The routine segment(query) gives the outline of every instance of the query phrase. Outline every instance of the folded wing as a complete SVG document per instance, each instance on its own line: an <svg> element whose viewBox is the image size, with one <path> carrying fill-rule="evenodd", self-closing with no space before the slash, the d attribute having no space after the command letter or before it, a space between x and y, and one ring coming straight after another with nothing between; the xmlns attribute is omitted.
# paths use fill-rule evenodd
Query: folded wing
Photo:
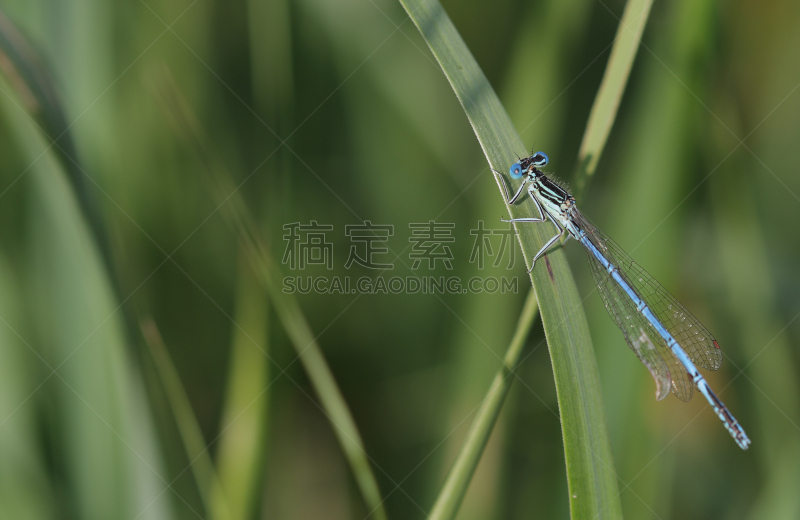
<svg viewBox="0 0 800 520"><path fill-rule="evenodd" d="M617 266L622 277L646 303L695 364L710 370L717 370L721 364L722 356L718 345L712 334L678 301L651 276L628 256L618 245L579 214L578 223L586 232L592 242L609 262ZM686 401L691 399L694 386L687 372L652 325L637 311L633 302L591 252L587 251L594 279L609 313L622 331L627 342L654 377L657 387L657 399L663 399L668 394L670 385L679 399Z"/></svg>

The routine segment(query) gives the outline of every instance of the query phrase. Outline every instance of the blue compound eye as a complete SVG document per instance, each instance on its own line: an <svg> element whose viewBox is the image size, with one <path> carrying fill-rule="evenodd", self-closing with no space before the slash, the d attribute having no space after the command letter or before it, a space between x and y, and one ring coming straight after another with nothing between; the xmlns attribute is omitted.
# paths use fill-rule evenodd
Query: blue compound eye
<svg viewBox="0 0 800 520"><path fill-rule="evenodd" d="M517 162L512 165L509 171L510 176L514 179L519 179L522 177L523 171L521 166L519 162Z"/></svg>
<svg viewBox="0 0 800 520"><path fill-rule="evenodd" d="M539 151L534 154L531 158L532 160L532 164L537 167L542 167L548 164L550 158L543 152Z"/></svg>

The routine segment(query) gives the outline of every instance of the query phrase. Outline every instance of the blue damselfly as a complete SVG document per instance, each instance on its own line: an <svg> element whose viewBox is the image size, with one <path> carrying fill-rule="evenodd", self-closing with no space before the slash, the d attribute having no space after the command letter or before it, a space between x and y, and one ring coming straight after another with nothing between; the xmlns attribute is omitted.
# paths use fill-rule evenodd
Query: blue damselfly
<svg viewBox="0 0 800 520"><path fill-rule="evenodd" d="M712 334L679 302L651 276L630 258L619 246L587 220L576 207L574 197L540 170L549 160L545 153L537 152L511 165L509 173L513 179L522 179L522 183L514 195L510 195L502 175L495 173L502 183L508 205L517 202L527 186L527 191L539 211L539 217L517 218L505 221L519 223L551 221L559 232L534 255L530 268L560 237L573 238L582 244L586 250L594 280L609 314L622 331L627 343L650 372L656 383L656 398L661 401L672 390L680 400L690 401L695 387L704 395L737 443L744 450L751 444L749 438L730 412L712 390L695 365L715 371L721 366L722 356L719 345Z"/></svg>

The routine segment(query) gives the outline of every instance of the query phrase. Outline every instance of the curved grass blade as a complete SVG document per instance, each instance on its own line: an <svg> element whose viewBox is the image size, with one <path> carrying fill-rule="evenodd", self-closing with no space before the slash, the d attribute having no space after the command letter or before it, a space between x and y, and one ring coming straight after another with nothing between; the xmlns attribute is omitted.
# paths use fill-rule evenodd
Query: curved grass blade
<svg viewBox="0 0 800 520"><path fill-rule="evenodd" d="M572 518L621 518L617 482L606 429L598 372L585 316L577 290L562 251L554 251L543 257L532 276L553 365L563 433ZM461 103L491 166L504 172L516 156L526 152L507 115L484 75L440 4L433 0L400 0L433 52ZM518 237L527 263L552 234L554 229L547 226L529 226L519 229ZM532 203L527 200L507 209L512 217L530 216L535 213ZM507 181L513 188L519 184Z"/></svg>
<svg viewBox="0 0 800 520"><path fill-rule="evenodd" d="M254 516L258 500L258 486L262 479L264 468L264 456L268 439L267 419L270 388L268 368L270 364L263 353L269 352L268 331L269 307L266 294L260 286L249 264L240 260L235 320L238 325L234 328L228 377L216 458L221 494L212 497L212 504L219 500L226 505L232 520L246 520Z"/></svg>
<svg viewBox="0 0 800 520"><path fill-rule="evenodd" d="M238 234L246 257L250 261L261 284L266 290L273 307L297 354L320 401L317 405L329 421L351 469L367 508L376 520L383 520L387 518L380 491L358 428L317 340L298 303L291 295L282 292L281 272L266 243L261 237L260 231L239 190L215 153L215 149L206 136L171 77L165 74L153 79L154 94L181 138L185 140L196 155L222 215Z"/></svg>
<svg viewBox="0 0 800 520"><path fill-rule="evenodd" d="M579 200L594 173L617 114L619 104L625 89L632 65L638 49L643 31L646 24L653 0L628 0L616 34L615 40L601 84L592 107L578 155L578 169L574 177L575 195Z"/></svg>
<svg viewBox="0 0 800 520"><path fill-rule="evenodd" d="M29 306L22 306L35 318L31 328L14 334L22 343L27 344L26 354L35 354L33 361L52 384L45 389L56 409L42 408L48 419L36 428L52 440L53 451L44 450L59 460L59 472L69 483L69 488L60 491L57 500L69 502L74 515L84 518L132 518L141 513L143 519L172 518L167 507L156 500L165 483L158 455L157 435L148 409L141 374L127 356L124 328L116 312L118 305L100 255L62 166L30 116L10 93L6 82L0 82L0 110L14 140L6 145L31 165L28 182L31 219L26 233L27 253L27 295ZM144 513L139 506L143 503L154 504Z"/></svg>
<svg viewBox="0 0 800 520"><path fill-rule="evenodd" d="M495 376L488 392L470 428L465 441L430 514L430 520L448 520L454 518L462 501L498 418L503 404L513 381L513 376L528 334L537 314L538 308L535 292L532 288L527 297L514 335L504 358L504 364Z"/></svg>
<svg viewBox="0 0 800 520"><path fill-rule="evenodd" d="M168 401L172 410L192 471L209 518L216 520L232 520L227 505L222 498L219 479L197 419L179 376L156 325L152 320L148 319L142 322L142 332L151 353Z"/></svg>
<svg viewBox="0 0 800 520"><path fill-rule="evenodd" d="M92 196L80 164L70 124L68 124L58 91L48 68L43 63L34 48L1 9L0 11L0 68L24 105L26 110L35 120L40 130L60 157L62 165L97 244L117 297L122 300L119 281L114 264L108 237L97 200ZM132 316L126 305L124 311L130 333L134 330Z"/></svg>

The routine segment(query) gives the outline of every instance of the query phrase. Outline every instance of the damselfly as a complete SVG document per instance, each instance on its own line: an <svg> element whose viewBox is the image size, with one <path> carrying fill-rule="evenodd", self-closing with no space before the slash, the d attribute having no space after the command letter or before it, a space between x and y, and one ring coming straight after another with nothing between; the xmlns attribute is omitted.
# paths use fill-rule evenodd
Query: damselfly
<svg viewBox="0 0 800 520"><path fill-rule="evenodd" d="M695 387L704 395L737 443L744 450L751 444L749 438L730 412L712 390L695 365L711 370L718 370L722 360L720 348L712 334L679 302L652 277L630 258L620 247L588 221L576 207L574 198L561 186L538 170L550 161L545 153L537 152L511 165L510 172L511 178L524 180L511 198L502 176L495 172L502 183L508 204L517 203L525 188L539 211L539 217L515 218L506 222L544 222L549 218L558 231L534 256L531 266L558 240L566 234L581 243L586 250L594 280L609 314L622 331L626 341L637 356L650 372L656 383L656 398L661 401L672 390L680 400L690 401Z"/></svg>

